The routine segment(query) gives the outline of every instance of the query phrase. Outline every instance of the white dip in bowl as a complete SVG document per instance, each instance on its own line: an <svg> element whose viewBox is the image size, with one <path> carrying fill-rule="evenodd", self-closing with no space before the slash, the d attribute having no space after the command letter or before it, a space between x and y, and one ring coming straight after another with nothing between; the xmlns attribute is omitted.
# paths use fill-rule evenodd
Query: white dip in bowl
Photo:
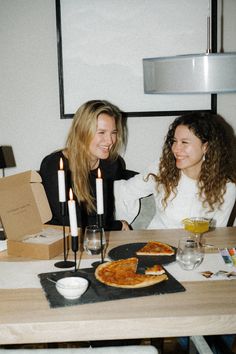
<svg viewBox="0 0 236 354"><path fill-rule="evenodd" d="M84 278L80 277L64 277L66 278L59 279L56 283L56 288L59 293L67 299L76 299L80 297L87 289L88 285L88 280Z"/></svg>

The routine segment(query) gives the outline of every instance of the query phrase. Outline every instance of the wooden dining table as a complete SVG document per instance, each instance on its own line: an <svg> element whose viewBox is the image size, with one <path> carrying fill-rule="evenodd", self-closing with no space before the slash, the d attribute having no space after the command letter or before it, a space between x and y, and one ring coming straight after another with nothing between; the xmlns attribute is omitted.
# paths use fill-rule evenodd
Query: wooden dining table
<svg viewBox="0 0 236 354"><path fill-rule="evenodd" d="M236 280L218 280L216 281L186 281L182 283L187 291L158 295L146 296L85 304L74 306L55 308L51 308L45 296L43 289L39 288L15 289L1 289L0 283L0 344L39 343L121 339L148 338L228 334L236 333ZM107 233L108 243L107 252L116 246L128 243L143 242L150 240L156 240L167 243L176 247L179 239L186 231L171 229L167 230L149 230L113 231ZM236 226L226 228L218 228L209 232L205 236L206 242L214 246L210 252L217 252L217 248L236 247ZM14 258L7 255L7 251L0 252L0 267L2 262L8 261L21 262L27 260L20 258ZM88 254L81 257L89 258ZM64 257L60 255L58 259Z"/></svg>

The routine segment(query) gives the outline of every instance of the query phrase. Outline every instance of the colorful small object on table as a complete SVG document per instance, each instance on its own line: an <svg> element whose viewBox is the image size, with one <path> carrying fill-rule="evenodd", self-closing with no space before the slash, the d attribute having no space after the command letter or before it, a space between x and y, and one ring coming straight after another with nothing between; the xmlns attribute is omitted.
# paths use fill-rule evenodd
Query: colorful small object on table
<svg viewBox="0 0 236 354"><path fill-rule="evenodd" d="M235 248L231 248L229 249L225 248L223 249L219 249L219 251L223 259L225 264L229 266L233 266L234 265L235 267L236 263L236 253Z"/></svg>
<svg viewBox="0 0 236 354"><path fill-rule="evenodd" d="M236 266L236 249L235 248L232 248L228 249L230 255L233 262L233 265Z"/></svg>

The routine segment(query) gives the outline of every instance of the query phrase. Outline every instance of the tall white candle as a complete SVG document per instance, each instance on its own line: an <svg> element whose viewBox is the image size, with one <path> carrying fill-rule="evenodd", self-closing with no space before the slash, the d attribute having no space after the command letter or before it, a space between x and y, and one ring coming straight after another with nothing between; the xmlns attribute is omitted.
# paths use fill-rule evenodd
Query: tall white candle
<svg viewBox="0 0 236 354"><path fill-rule="evenodd" d="M96 192L97 210L97 214L100 215L104 214L104 210L103 193L103 179L101 177L101 171L99 167L98 169L98 175L96 179Z"/></svg>
<svg viewBox="0 0 236 354"><path fill-rule="evenodd" d="M68 206L69 214L70 228L71 232L71 236L74 237L78 236L78 229L77 222L76 207L75 200L73 200L73 194L72 189L70 189L69 194Z"/></svg>
<svg viewBox="0 0 236 354"><path fill-rule="evenodd" d="M63 160L61 157L60 160L58 174L58 180L59 198L59 202L66 202L65 184L65 171L63 169Z"/></svg>

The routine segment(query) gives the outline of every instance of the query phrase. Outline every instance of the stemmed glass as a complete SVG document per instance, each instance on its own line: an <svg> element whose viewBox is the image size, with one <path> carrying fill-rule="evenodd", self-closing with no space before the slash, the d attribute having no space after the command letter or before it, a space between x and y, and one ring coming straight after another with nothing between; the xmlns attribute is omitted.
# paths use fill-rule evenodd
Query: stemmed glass
<svg viewBox="0 0 236 354"><path fill-rule="evenodd" d="M103 228L98 226L99 225L90 225L85 228L83 244L84 249L88 255L96 255L101 254L104 250L106 244L106 240L105 233Z"/></svg>
<svg viewBox="0 0 236 354"><path fill-rule="evenodd" d="M204 245L202 241L202 235L209 230L210 224L210 219L209 219L202 217L191 217L193 218L188 218L183 220L184 228L187 231L195 235L195 237L202 246Z"/></svg>

